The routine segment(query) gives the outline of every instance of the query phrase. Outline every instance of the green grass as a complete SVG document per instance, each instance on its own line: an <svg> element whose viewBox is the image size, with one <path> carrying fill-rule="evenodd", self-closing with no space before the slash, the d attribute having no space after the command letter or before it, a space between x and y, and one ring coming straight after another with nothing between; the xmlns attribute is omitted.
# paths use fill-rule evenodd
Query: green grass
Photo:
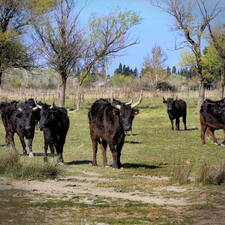
<svg viewBox="0 0 225 225"><path fill-rule="evenodd" d="M197 99L191 98L186 99L188 107L187 123L188 131L184 131L182 121L181 124L181 131L172 131L166 110L166 106L162 102L162 97L146 98L142 103L140 109L140 114L134 119L133 126L133 130L134 136L127 136L125 144L122 150L121 162L123 166L123 170L115 170L111 168L103 168L101 151L98 152L98 167L91 167L92 154L92 150L89 132L87 113L91 103L96 99L90 99L85 102L82 109L77 112L69 113L70 121L70 127L64 149L64 157L65 165L63 168L63 176L73 176L88 177L91 172L93 177L107 178L112 180L94 182L96 187L104 187L123 192L127 192L140 191L146 193L151 193L154 188L171 185L170 180L158 180L150 179L151 176L159 176L159 177L170 176L174 168L185 168L183 172L177 175L181 180L181 184L185 169L191 167L191 174L188 174L186 181L190 177L195 177L204 162L218 167L220 163L225 157L225 147L217 146L213 144L211 140L206 139L206 145L202 145L200 141L199 120L199 114L196 110ZM81 200L85 196L75 195L73 200L62 200L56 199L39 201L35 203L28 201L24 201L14 196L8 203L5 200L4 204L8 204L6 208L13 210L25 218L26 213L22 209L26 211L30 208L32 214L38 215L37 224L43 224L49 222L49 224L94 224L98 223L115 224L195 224L205 215L210 215L210 208L215 209L217 204L223 207L225 200L221 192L224 191L221 186L203 186L190 183L183 186L188 187L188 193L165 192L164 194L167 198L174 197L186 197L191 201L203 200L207 199L207 203L192 208L192 206L184 208L180 207L178 212L174 213L177 209L177 207L173 210L169 209L165 206L157 206L150 204L135 203L119 199L111 199L96 197L92 205L84 204ZM40 170L37 174L33 169L40 166L43 170L43 156L35 156L33 159L26 156L19 156L19 164L25 165L25 169L20 169L16 176L22 178L40 179ZM6 151L5 142L5 132L2 124L0 121L0 174L6 176L11 176L9 172L2 172L1 162ZM41 131L36 131L33 147L34 153L43 153L43 135ZM22 219L18 217L17 224L32 224L31 220ZM19 152L22 153L22 149L17 136L15 134L16 146ZM223 132L219 130L215 133L221 143L223 139ZM112 164L112 157L109 148L107 152L109 163ZM5 224L10 224L7 219L7 216L2 214ZM54 174L54 170L47 168L44 173L51 171L50 174ZM73 102L67 102L67 107L71 107ZM197 212L202 213L200 218ZM194 185L197 190L192 190ZM208 196L208 192L214 193ZM45 219L40 217L42 214ZM8 197L10 200L10 191ZM21 209L17 208L21 205Z"/></svg>

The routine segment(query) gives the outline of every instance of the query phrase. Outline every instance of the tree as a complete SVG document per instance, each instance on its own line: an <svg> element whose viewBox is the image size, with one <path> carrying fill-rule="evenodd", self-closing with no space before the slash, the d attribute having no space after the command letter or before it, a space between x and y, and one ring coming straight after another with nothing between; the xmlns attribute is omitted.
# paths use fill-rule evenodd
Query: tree
<svg viewBox="0 0 225 225"><path fill-rule="evenodd" d="M204 81L204 77L201 58L202 54L201 49L201 41L207 25L218 15L217 4L216 2L212 10L204 16L197 17L195 13L194 7L196 7L193 3L193 1L175 0L150 0L152 4L160 8L165 11L172 16L173 16L176 22L175 26L175 30L182 32L184 36L185 40L182 47L189 47L194 54L195 58L195 64L196 70L198 74L199 80L199 93L198 110L205 97ZM205 0L196 0L197 6L197 9L201 12L205 5Z"/></svg>
<svg viewBox="0 0 225 225"><path fill-rule="evenodd" d="M167 74L168 76L171 75L171 69L168 65L167 67Z"/></svg>
<svg viewBox="0 0 225 225"><path fill-rule="evenodd" d="M176 66L173 66L172 69L172 74L176 74L177 73Z"/></svg>
<svg viewBox="0 0 225 225"><path fill-rule="evenodd" d="M16 67L20 67L27 68L31 65L32 61L32 56L28 53L28 49L22 42L21 34L23 33L23 28L27 23L27 12L24 8L24 1L14 0L0 0L0 87L1 85L3 72L9 68Z"/></svg>
<svg viewBox="0 0 225 225"><path fill-rule="evenodd" d="M216 51L216 55L219 56L220 60L218 59L222 64L221 69L221 98L225 97L224 96L224 92L225 76L225 25L221 26L213 31L210 24L208 24L209 33L211 38L211 43Z"/></svg>
<svg viewBox="0 0 225 225"><path fill-rule="evenodd" d="M152 48L151 53L151 55L144 58L144 64L142 72L142 76L146 76L150 78L154 83L156 83L165 76L164 63L167 59L167 57L166 55L160 46L156 45Z"/></svg>
<svg viewBox="0 0 225 225"><path fill-rule="evenodd" d="M80 88L87 77L92 74L92 70L98 65L111 56L116 56L116 53L128 47L137 43L137 41L128 40L128 36L127 35L130 28L139 23L140 19L136 14L130 11L122 13L117 11L111 13L110 15L102 17L97 17L96 15L92 15L89 20L89 28L87 32L84 28L80 30L77 22L81 11L77 13L73 12L74 7L73 0L61 0L53 15L42 17L40 17L38 23L33 20L34 27L38 38L39 49L42 55L46 57L46 63L59 73L61 80L61 84L60 105L65 106L65 100L66 82L68 77L74 74L78 75L79 84L77 88L77 95L80 95ZM76 107L79 108L79 103Z"/></svg>

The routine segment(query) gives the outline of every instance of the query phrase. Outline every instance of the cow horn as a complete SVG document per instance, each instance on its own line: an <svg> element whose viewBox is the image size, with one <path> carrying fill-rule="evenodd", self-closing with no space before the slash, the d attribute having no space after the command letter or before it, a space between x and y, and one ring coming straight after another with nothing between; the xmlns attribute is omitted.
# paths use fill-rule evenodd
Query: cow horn
<svg viewBox="0 0 225 225"><path fill-rule="evenodd" d="M35 99L34 100L36 107L38 107L40 109L43 107L39 105L38 105Z"/></svg>
<svg viewBox="0 0 225 225"><path fill-rule="evenodd" d="M114 108L115 106L115 108L120 110L121 109L121 105L116 104L118 105L113 105Z"/></svg>
<svg viewBox="0 0 225 225"><path fill-rule="evenodd" d="M125 105L131 105L133 102L133 100L128 101L130 102L125 103Z"/></svg>
<svg viewBox="0 0 225 225"><path fill-rule="evenodd" d="M143 94L143 93L141 90L140 96L137 102L132 104L131 103L131 108L133 108L137 106L141 103Z"/></svg>
<svg viewBox="0 0 225 225"><path fill-rule="evenodd" d="M35 111L40 108L36 106L37 107L33 107L32 110Z"/></svg>

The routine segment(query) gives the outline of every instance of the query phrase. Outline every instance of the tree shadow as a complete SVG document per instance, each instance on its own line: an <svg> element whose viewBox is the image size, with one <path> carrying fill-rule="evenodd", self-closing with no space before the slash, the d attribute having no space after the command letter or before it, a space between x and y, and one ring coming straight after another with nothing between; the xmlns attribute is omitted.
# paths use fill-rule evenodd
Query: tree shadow
<svg viewBox="0 0 225 225"><path fill-rule="evenodd" d="M75 160L68 162L63 163L66 165L77 165L90 164L93 162L89 160L83 160L73 161Z"/></svg>
<svg viewBox="0 0 225 225"><path fill-rule="evenodd" d="M163 168L161 166L149 165L144 164L130 163L125 163L121 165L123 166L121 167L128 168L139 168L152 169Z"/></svg>

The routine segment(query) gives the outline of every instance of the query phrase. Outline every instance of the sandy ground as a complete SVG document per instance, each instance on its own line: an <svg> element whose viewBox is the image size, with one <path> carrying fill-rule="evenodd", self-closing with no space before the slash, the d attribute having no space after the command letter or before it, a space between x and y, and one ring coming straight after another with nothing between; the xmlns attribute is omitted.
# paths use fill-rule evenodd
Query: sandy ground
<svg viewBox="0 0 225 225"><path fill-rule="evenodd" d="M55 196L61 198L66 195L71 196L83 194L88 194L96 196L114 198L123 199L133 201L138 201L143 203L147 203L161 205L169 205L184 206L192 204L184 198L166 198L160 195L160 191L184 192L187 190L183 187L175 186L170 186L154 188L154 191L150 193L138 192L139 191L131 192L125 192L121 190L117 190L110 188L96 187L96 182L103 181L107 181L107 178L91 177L87 177L71 176L69 177L52 180L39 181L37 180L18 180L10 178L0 178L0 189L18 189L38 193ZM153 179L165 179L157 177Z"/></svg>

